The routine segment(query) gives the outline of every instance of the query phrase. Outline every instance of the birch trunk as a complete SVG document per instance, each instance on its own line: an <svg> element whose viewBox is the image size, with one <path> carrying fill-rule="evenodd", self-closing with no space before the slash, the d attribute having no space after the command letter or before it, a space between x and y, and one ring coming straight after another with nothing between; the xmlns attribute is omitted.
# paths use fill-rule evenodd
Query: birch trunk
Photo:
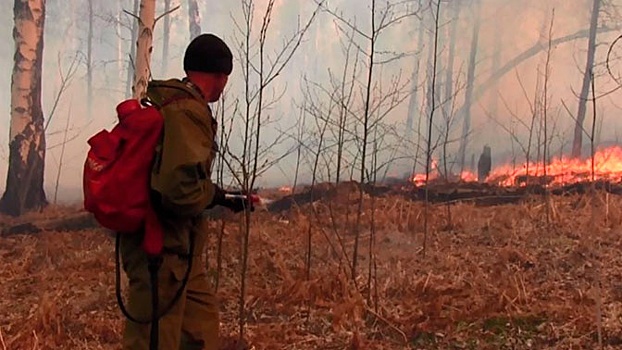
<svg viewBox="0 0 622 350"><path fill-rule="evenodd" d="M134 20L132 23L131 32L130 57L128 61L126 91L126 96L130 96L133 85L133 77L135 73L136 44L137 39L138 25L138 21ZM138 13L139 8L140 0L134 0L133 13L134 14Z"/></svg>
<svg viewBox="0 0 622 350"><path fill-rule="evenodd" d="M594 0L589 31L588 48L586 64L579 101L578 112L576 118L572 151L572 157L581 157L582 153L583 125L585 118L587 107L587 101L589 97L592 70L593 70L596 45L596 37L598 25L598 20L601 0Z"/></svg>
<svg viewBox="0 0 622 350"><path fill-rule="evenodd" d="M156 5L155 0L141 0L140 5L140 16L138 38L136 44L136 67L134 77L132 90L134 98L140 99L144 97L150 76L150 68L153 34L153 30L155 22L155 9Z"/></svg>
<svg viewBox="0 0 622 350"><path fill-rule="evenodd" d="M0 211L9 215L18 216L29 210L42 208L48 204L43 187L44 178L45 142L43 111L41 105L41 81L43 50L43 34L45 15L45 0L14 0L14 25L13 36L15 44L14 66L11 83L11 109L9 166L5 192L0 200Z"/></svg>
<svg viewBox="0 0 622 350"><path fill-rule="evenodd" d="M189 10L189 24L190 40L194 39L201 34L201 23L197 0L188 0Z"/></svg>

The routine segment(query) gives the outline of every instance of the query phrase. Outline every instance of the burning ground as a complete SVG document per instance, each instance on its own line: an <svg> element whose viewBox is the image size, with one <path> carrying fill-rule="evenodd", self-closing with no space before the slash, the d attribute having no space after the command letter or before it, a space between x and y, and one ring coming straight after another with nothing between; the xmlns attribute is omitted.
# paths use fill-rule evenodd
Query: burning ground
<svg viewBox="0 0 622 350"><path fill-rule="evenodd" d="M507 163L492 168L489 175L483 182L493 185L506 187L517 186L523 186L533 183L561 186L584 181L598 180L618 182L622 181L622 147L618 146L596 148L594 157L574 158L565 156L557 157L552 157L551 161L544 167L543 162L531 161L520 164ZM435 180L441 177L444 172L444 164L439 164L439 161L432 161L429 180ZM478 175L466 169L454 177L464 182L477 182ZM417 185L424 185L426 177L424 173L415 173L410 180ZM448 173L454 169L448 169Z"/></svg>
<svg viewBox="0 0 622 350"><path fill-rule="evenodd" d="M491 207L462 203L450 205L451 221L445 204L430 206L425 255L423 251L425 209L422 203L391 194L373 199L366 195L359 250L357 289L353 288L348 265L352 258L358 192L352 186L341 188L339 196L277 212L256 211L250 240L248 280L246 340L256 349L597 349L600 334L607 350L622 346L622 197L601 192L596 196L551 196L548 224L542 197L525 198L521 203ZM121 337L122 317L114 298L114 239L99 228L67 232L45 231L36 233L0 236L0 287L3 292L0 302L0 349L117 349ZM240 228L237 217L227 218L222 237L222 267L219 280L219 293L222 298L222 334L236 336L240 279ZM218 236L223 222L215 220L208 254L210 277L216 278ZM22 220L36 221L46 217L72 216L75 208L52 208ZM372 231L375 238L375 262L372 266L372 289L368 292L369 249ZM306 279L305 260L309 228L313 238L310 279ZM9 226L12 220L1 218L2 225Z"/></svg>

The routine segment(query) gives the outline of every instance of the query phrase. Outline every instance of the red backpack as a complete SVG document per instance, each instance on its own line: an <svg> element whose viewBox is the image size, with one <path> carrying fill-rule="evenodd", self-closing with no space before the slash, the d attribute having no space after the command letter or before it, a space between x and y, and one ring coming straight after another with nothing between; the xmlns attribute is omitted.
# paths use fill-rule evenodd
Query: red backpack
<svg viewBox="0 0 622 350"><path fill-rule="evenodd" d="M130 234L145 230L143 248L149 255L158 255L162 249L163 232L150 201L150 179L152 166L157 147L163 130L164 118L155 106L142 107L138 100L130 99L122 102L116 107L119 123L110 131L104 129L93 136L87 141L90 146L84 166L83 180L84 206L87 211L92 213L97 221L104 227L122 234Z"/></svg>

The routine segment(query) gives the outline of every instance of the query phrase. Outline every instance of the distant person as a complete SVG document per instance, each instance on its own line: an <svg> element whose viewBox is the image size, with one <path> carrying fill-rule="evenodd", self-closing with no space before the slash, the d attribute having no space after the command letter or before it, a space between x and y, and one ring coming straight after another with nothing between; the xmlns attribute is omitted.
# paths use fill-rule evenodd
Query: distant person
<svg viewBox="0 0 622 350"><path fill-rule="evenodd" d="M491 161L492 163L491 154L491 148L486 145L483 149L478 161L478 181L481 183L485 181L490 174L491 170Z"/></svg>
<svg viewBox="0 0 622 350"><path fill-rule="evenodd" d="M225 192L211 181L212 165L218 148L216 143L217 123L208 104L219 99L227 83L232 70L232 54L228 46L217 36L210 34L202 34L190 42L186 49L183 62L186 77L182 79L156 80L150 82L147 89L147 99L156 106L166 103L161 110L165 120L161 148L156 154L151 180L153 206L164 229L164 252L158 278L159 290L158 313L164 312L180 289L180 297L172 307L159 321L158 348L167 350L188 349L219 349L219 303L206 277L202 255L207 237L207 226L202 218L203 211L218 205L226 207L235 212L243 211L248 203L243 199L229 199L225 197ZM121 235L120 249L124 270L129 279L129 293L127 308L129 315L138 321L149 320L152 314L151 293L147 258L141 246L143 235ZM123 350L148 350L150 342L150 324L127 320L123 335ZM190 263L191 267L184 289L184 279Z"/></svg>

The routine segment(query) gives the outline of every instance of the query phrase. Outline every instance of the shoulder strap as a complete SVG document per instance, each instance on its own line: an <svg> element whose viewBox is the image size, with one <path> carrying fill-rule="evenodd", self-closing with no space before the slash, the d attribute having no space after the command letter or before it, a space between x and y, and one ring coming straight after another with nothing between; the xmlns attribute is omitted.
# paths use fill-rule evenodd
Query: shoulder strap
<svg viewBox="0 0 622 350"><path fill-rule="evenodd" d="M183 100L190 99L194 97L190 96L179 95L171 98L165 101L159 105L157 105L147 97L143 98L140 102L144 105L149 105L155 107L159 111L166 106L172 103ZM158 174L161 163L162 152L163 150L164 130L162 130L158 143L155 150L155 154L154 161L152 167L152 174Z"/></svg>
<svg viewBox="0 0 622 350"><path fill-rule="evenodd" d="M190 96L176 96L164 101L163 103L159 105L155 104L152 100L147 97L142 98L140 101L141 105L146 106L152 106L159 110L170 104L181 100L192 99L194 98Z"/></svg>
<svg viewBox="0 0 622 350"><path fill-rule="evenodd" d="M173 97L163 102L160 106L156 106L156 108L161 109L170 104L175 102L188 99L192 99L192 97L188 96L175 96L177 97Z"/></svg>

